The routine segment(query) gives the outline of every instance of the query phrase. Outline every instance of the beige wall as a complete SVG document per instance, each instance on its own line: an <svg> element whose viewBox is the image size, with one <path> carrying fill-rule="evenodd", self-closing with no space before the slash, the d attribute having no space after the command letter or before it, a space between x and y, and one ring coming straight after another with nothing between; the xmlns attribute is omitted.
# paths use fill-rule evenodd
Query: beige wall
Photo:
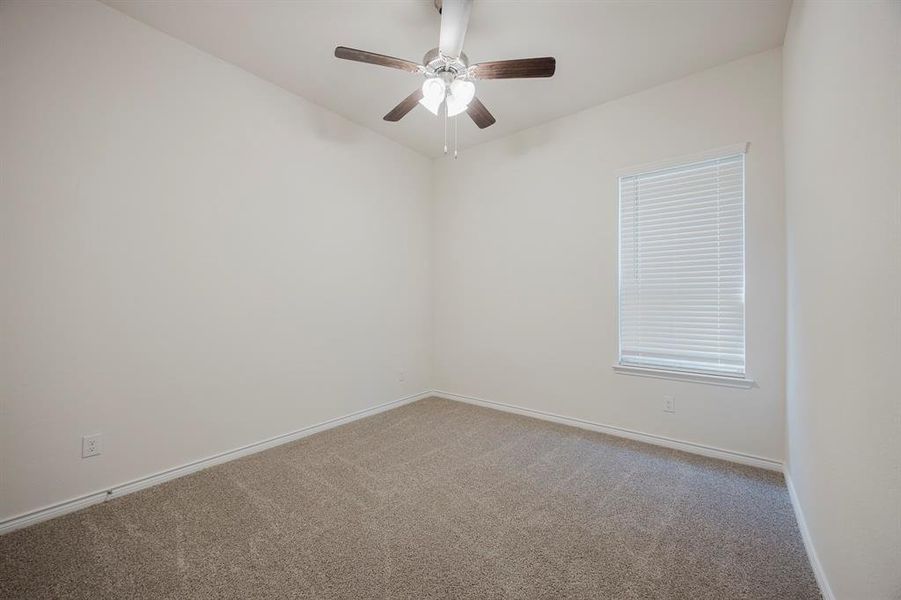
<svg viewBox="0 0 901 600"><path fill-rule="evenodd" d="M428 234L430 162L419 155L98 3L4 3L0 9L0 147L3 172L0 194L0 520L41 507L427 389L431 348ZM100 458L80 459L80 436L102 431L106 450Z"/></svg>
<svg viewBox="0 0 901 600"><path fill-rule="evenodd" d="M816 554L836 599L884 600L901 598L901 400L896 377L901 359L901 119L901 2L807 2L795 0L785 42L784 87L788 253L788 467Z"/></svg>
<svg viewBox="0 0 901 600"><path fill-rule="evenodd" d="M456 160L436 160L436 205L434 210L435 350L435 385L439 389L782 461L784 448L784 227L780 49L772 50L578 113L466 151ZM747 353L748 371L760 387L744 390L615 374L611 368L617 360L617 171L627 167L696 153L741 142L751 142L747 162ZM676 394L676 414L662 411L664 394Z"/></svg>

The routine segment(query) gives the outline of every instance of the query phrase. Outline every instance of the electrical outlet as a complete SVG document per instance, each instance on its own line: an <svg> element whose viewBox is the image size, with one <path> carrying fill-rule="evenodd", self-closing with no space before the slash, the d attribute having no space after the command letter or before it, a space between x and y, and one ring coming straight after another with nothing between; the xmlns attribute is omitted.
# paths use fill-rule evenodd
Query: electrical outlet
<svg viewBox="0 0 901 600"><path fill-rule="evenodd" d="M82 458L86 458L99 455L102 453L102 434L94 434L87 436L83 436L82 441Z"/></svg>
<svg viewBox="0 0 901 600"><path fill-rule="evenodd" d="M663 401L663 408L664 412L675 413L675 396L671 395L665 395Z"/></svg>
<svg viewBox="0 0 901 600"><path fill-rule="evenodd" d="M406 378L406 376L405 371L401 370L400 369L397 373L397 378L398 382L405 382Z"/></svg>

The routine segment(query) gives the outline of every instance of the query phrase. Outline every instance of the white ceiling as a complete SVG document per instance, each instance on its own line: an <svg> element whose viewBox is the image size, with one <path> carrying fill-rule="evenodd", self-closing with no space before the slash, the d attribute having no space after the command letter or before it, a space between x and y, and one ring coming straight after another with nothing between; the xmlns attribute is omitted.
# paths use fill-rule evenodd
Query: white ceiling
<svg viewBox="0 0 901 600"><path fill-rule="evenodd" d="M704 69L782 45L791 0L680 0L629 1L475 0L464 48L471 62L540 56L556 56L558 70L552 79L477 81L477 95L497 118L497 124L480 132L464 114L459 121L462 147L483 142ZM335 59L334 46L344 45L416 61L437 44L440 18L431 0L104 0L108 5L431 157L442 154L443 122L419 106L398 123L386 123L381 117L422 82L419 77L401 71Z"/></svg>

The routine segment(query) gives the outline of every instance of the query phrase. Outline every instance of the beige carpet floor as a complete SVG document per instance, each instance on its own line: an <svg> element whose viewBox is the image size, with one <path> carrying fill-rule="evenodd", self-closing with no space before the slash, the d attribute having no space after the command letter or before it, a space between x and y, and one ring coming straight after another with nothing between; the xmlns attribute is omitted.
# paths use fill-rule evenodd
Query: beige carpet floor
<svg viewBox="0 0 901 600"><path fill-rule="evenodd" d="M0 537L0 598L154 599L185 598L434 599L793 599L819 598L781 475L441 399L428 399Z"/></svg>

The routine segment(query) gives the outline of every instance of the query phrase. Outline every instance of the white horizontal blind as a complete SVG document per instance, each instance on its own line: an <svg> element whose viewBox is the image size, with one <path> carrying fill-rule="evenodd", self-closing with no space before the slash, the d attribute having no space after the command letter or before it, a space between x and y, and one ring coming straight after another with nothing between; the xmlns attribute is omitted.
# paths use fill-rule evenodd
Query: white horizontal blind
<svg viewBox="0 0 901 600"><path fill-rule="evenodd" d="M744 279L744 153L732 155L620 178L620 285L619 290L620 364L739 376L745 373Z"/></svg>

